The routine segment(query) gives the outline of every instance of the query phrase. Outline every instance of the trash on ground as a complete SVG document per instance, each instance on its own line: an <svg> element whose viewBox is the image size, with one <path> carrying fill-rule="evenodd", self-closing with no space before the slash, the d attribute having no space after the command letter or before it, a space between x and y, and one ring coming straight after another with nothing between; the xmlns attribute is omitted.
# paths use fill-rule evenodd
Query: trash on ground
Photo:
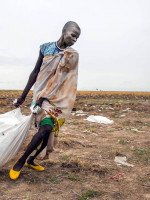
<svg viewBox="0 0 150 200"><path fill-rule="evenodd" d="M131 110L131 108L127 108L121 111L126 112L130 110Z"/></svg>
<svg viewBox="0 0 150 200"><path fill-rule="evenodd" d="M91 107L95 108L97 106L93 105Z"/></svg>
<svg viewBox="0 0 150 200"><path fill-rule="evenodd" d="M144 132L146 131L141 131L135 128L131 129L132 131L137 132Z"/></svg>
<svg viewBox="0 0 150 200"><path fill-rule="evenodd" d="M123 179L124 177L124 173L122 172L120 173L119 173L114 176L109 177L108 179L111 179L119 181Z"/></svg>
<svg viewBox="0 0 150 200"><path fill-rule="evenodd" d="M107 124L113 124L114 122L114 121L102 116L98 116L90 115L87 119L83 119L91 122L99 123L102 124L100 123Z"/></svg>
<svg viewBox="0 0 150 200"><path fill-rule="evenodd" d="M78 113L80 114L76 114L76 116L84 116L88 114L83 113Z"/></svg>
<svg viewBox="0 0 150 200"><path fill-rule="evenodd" d="M80 110L76 111L76 114L80 114L83 113L83 110Z"/></svg>
<svg viewBox="0 0 150 200"><path fill-rule="evenodd" d="M88 114L85 112L82 111L84 110L79 110L74 113L72 113L72 115L79 116L84 116Z"/></svg>
<svg viewBox="0 0 150 200"><path fill-rule="evenodd" d="M114 160L115 162L120 163L116 165L124 165L132 167L134 167L134 165L130 164L127 162L127 158L125 156L121 157L123 156L116 156Z"/></svg>
<svg viewBox="0 0 150 200"><path fill-rule="evenodd" d="M119 116L121 117L123 117L127 116L123 114L121 115Z"/></svg>
<svg viewBox="0 0 150 200"><path fill-rule="evenodd" d="M99 135L96 133L92 133L92 135L97 136Z"/></svg>
<svg viewBox="0 0 150 200"><path fill-rule="evenodd" d="M106 107L106 110L114 110L114 108L110 107Z"/></svg>

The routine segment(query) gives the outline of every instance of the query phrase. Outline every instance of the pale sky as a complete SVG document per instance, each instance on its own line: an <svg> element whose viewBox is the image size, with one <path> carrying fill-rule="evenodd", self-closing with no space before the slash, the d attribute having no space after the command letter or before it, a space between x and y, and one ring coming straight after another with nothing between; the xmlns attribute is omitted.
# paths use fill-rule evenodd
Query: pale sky
<svg viewBox="0 0 150 200"><path fill-rule="evenodd" d="M130 91L150 91L150 4L150 0L67 0L0 0L0 89L24 89L30 74L34 67L39 53L39 46L44 43L56 41L59 39L63 25L68 21L74 21L78 23L81 28L81 35L76 43L73 47L79 52L79 67L78 90L108 90L115 91L119 90Z"/></svg>

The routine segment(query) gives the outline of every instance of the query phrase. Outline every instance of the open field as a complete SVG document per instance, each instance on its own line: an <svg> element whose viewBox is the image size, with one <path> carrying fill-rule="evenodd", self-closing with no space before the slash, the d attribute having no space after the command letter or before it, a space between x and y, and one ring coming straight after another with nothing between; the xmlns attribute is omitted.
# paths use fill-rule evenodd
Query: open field
<svg viewBox="0 0 150 200"><path fill-rule="evenodd" d="M59 142L54 151L51 155L49 160L37 161L47 169L43 172L37 172L24 167L18 180L14 181L10 180L8 174L10 168L22 153L36 131L33 125L23 146L15 158L6 165L0 169L0 199L5 200L9 199L20 200L85 200L89 199L94 200L150 200L150 92L128 92L78 91L77 98L75 104L76 111L73 112L70 118L62 128L59 135ZM0 113L4 113L13 109L12 101L21 94L21 91L0 91ZM93 123L83 120L91 115L100 115L109 118L115 122L109 125ZM31 91L21 108L23 113L27 115L30 113L29 107L32 100L32 93ZM126 156L128 163L134 165L133 167L124 165L118 165L114 160L116 156ZM78 110L83 110L83 116L77 116L77 111L82 112Z"/></svg>

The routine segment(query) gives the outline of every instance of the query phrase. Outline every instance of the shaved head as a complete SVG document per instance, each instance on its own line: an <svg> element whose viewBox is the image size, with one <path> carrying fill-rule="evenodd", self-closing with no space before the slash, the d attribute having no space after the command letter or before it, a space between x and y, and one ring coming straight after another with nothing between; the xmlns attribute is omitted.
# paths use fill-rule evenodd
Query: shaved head
<svg viewBox="0 0 150 200"><path fill-rule="evenodd" d="M68 21L64 26L62 30L62 33L64 33L64 32L72 27L76 27L81 33L81 30L79 26L76 22L72 21Z"/></svg>
<svg viewBox="0 0 150 200"><path fill-rule="evenodd" d="M59 40L58 39L57 44L60 48L65 49L66 47L70 47L71 46L76 42L79 37L81 33L81 30L79 26L76 22L72 21L68 21L64 26L62 30L61 36Z"/></svg>

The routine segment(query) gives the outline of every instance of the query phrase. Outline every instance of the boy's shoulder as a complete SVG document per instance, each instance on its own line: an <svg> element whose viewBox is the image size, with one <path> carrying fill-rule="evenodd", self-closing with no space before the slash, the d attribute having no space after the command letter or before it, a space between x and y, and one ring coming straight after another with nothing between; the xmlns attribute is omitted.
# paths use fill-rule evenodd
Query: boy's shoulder
<svg viewBox="0 0 150 200"><path fill-rule="evenodd" d="M40 49L42 53L44 56L48 54L52 54L53 52L54 47L55 49L55 42L48 42L46 43L42 43L44 44L40 45Z"/></svg>
<svg viewBox="0 0 150 200"><path fill-rule="evenodd" d="M56 42L48 42L41 44L40 47L48 47L54 44Z"/></svg>

